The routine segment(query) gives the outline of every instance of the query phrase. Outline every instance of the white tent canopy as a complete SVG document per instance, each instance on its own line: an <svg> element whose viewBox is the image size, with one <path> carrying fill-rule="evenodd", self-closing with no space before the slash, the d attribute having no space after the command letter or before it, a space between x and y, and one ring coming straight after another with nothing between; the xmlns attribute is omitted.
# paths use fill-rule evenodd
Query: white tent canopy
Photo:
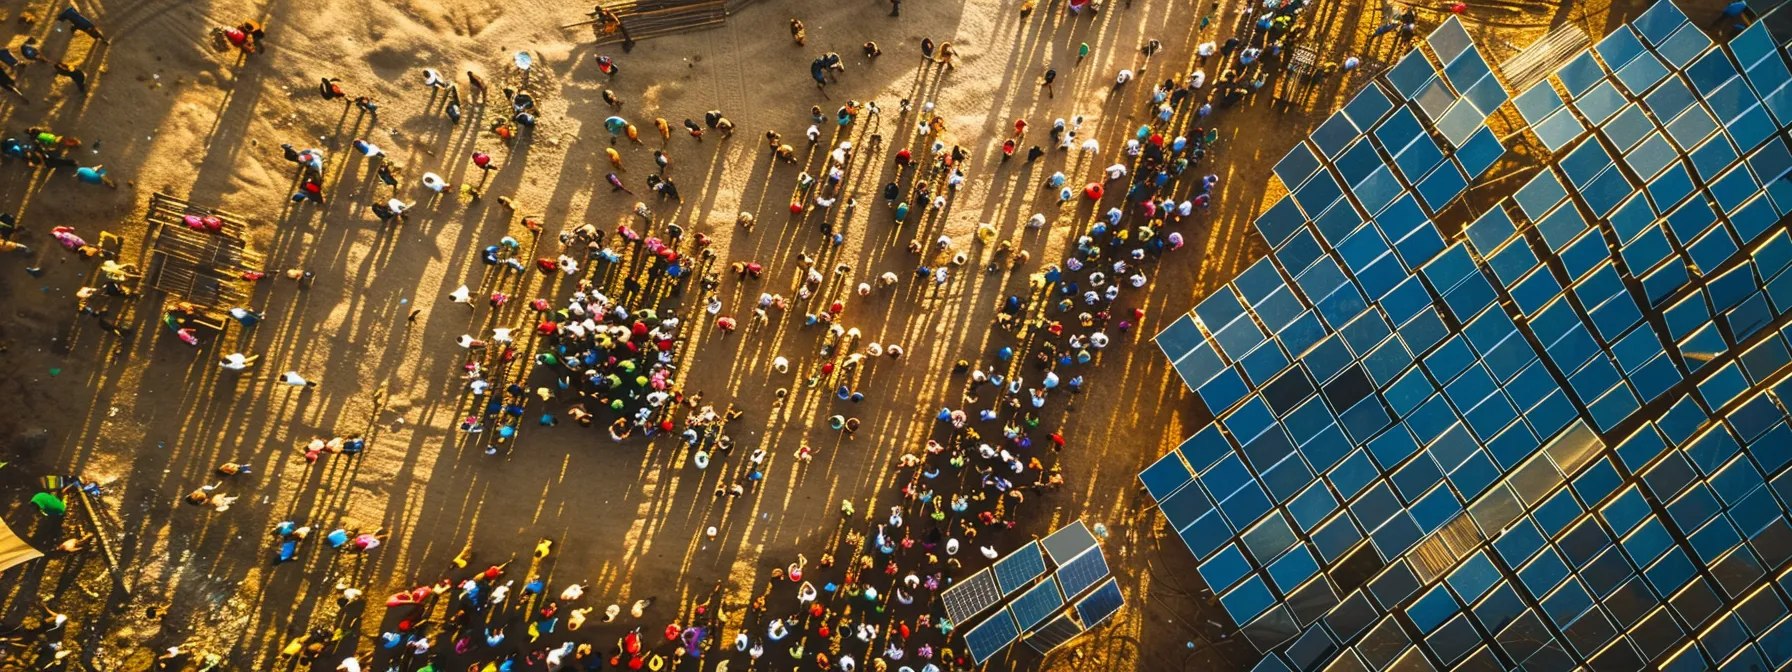
<svg viewBox="0 0 1792 672"><path fill-rule="evenodd" d="M43 556L43 554L19 537L4 521L0 521L0 572L23 563Z"/></svg>

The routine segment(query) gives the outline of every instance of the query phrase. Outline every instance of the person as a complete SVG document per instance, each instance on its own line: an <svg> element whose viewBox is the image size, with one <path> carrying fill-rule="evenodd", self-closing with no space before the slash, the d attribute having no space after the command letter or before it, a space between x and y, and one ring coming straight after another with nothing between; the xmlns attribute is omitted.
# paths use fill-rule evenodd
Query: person
<svg viewBox="0 0 1792 672"><path fill-rule="evenodd" d="M221 368L232 371L242 371L252 366L259 359L260 355L245 355L242 353L232 353L223 357L220 363Z"/></svg>
<svg viewBox="0 0 1792 672"><path fill-rule="evenodd" d="M56 16L57 22L65 22L69 24L72 30L86 34L98 41L103 42L108 41L100 32L92 21L80 13L72 4Z"/></svg>
<svg viewBox="0 0 1792 672"><path fill-rule="evenodd" d="M881 50L875 41L868 41L863 46L863 53L866 58L874 58L881 55Z"/></svg>
<svg viewBox="0 0 1792 672"><path fill-rule="evenodd" d="M308 380L296 371L287 371L280 376L280 382L284 384L298 387L301 386L309 389L317 387L318 381Z"/></svg>
<svg viewBox="0 0 1792 672"><path fill-rule="evenodd" d="M438 71L432 68L425 68L423 71L423 79L426 86L433 89L446 89L450 84L442 77Z"/></svg>
<svg viewBox="0 0 1792 672"><path fill-rule="evenodd" d="M265 313L253 311L240 307L232 307L228 312L231 317L236 320L244 327L252 327L257 325L261 320L265 318Z"/></svg>
<svg viewBox="0 0 1792 672"><path fill-rule="evenodd" d="M806 28L802 21L793 17L790 21L790 28L793 40L797 46L804 46L806 38Z"/></svg>
<svg viewBox="0 0 1792 672"><path fill-rule="evenodd" d="M3 69L0 69L0 87L11 92L19 97L23 104L30 105L30 100L18 87L15 80L11 74Z"/></svg>
<svg viewBox="0 0 1792 672"><path fill-rule="evenodd" d="M39 48L37 38L33 37L29 37L25 39L20 48L22 57L28 62L47 62L47 59L43 57Z"/></svg>
<svg viewBox="0 0 1792 672"><path fill-rule="evenodd" d="M321 78L319 89L320 96L326 101L346 98L346 95L338 83L339 78Z"/></svg>
<svg viewBox="0 0 1792 672"><path fill-rule="evenodd" d="M943 64L947 69L955 69L955 65L954 60L956 56L956 51L951 42L947 41L940 44L939 49L939 62Z"/></svg>
<svg viewBox="0 0 1792 672"><path fill-rule="evenodd" d="M115 182L108 176L103 166L94 166L88 167L84 166L77 169L76 174L78 180L85 184L103 185L114 189L118 188Z"/></svg>
<svg viewBox="0 0 1792 672"><path fill-rule="evenodd" d="M900 6L901 0L889 0L891 5L891 12L888 16L895 17L900 16Z"/></svg>
<svg viewBox="0 0 1792 672"><path fill-rule="evenodd" d="M601 55L596 58L596 63L601 72L612 78L618 73L618 67L611 57Z"/></svg>
<svg viewBox="0 0 1792 672"><path fill-rule="evenodd" d="M1042 79L1042 87L1048 92L1048 98L1055 97L1053 85L1057 74L1054 68L1048 67Z"/></svg>
<svg viewBox="0 0 1792 672"><path fill-rule="evenodd" d="M77 87L78 91L84 95L86 92L85 86L86 76L84 71L75 68L63 62L57 62L54 67L56 76L70 78Z"/></svg>

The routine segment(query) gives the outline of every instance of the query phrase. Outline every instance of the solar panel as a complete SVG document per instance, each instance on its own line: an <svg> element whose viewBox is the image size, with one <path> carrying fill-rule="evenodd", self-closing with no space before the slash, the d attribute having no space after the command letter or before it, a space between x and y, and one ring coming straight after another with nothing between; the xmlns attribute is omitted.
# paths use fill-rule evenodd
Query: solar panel
<svg viewBox="0 0 1792 672"><path fill-rule="evenodd" d="M941 592L941 598L950 620L955 623L963 623L998 603L1002 597L993 574L990 570L986 569L977 572L966 578L953 584Z"/></svg>
<svg viewBox="0 0 1792 672"><path fill-rule="evenodd" d="M1097 541L1080 519L1046 537L1041 543L1053 563L1061 567L1087 550L1096 546ZM1216 491L1215 495L1217 499L1221 493Z"/></svg>
<svg viewBox="0 0 1792 672"><path fill-rule="evenodd" d="M1104 621L1118 611L1124 603L1123 596L1116 579L1110 578L1107 582L1076 603L1075 607L1082 621L1093 626Z"/></svg>
<svg viewBox="0 0 1792 672"><path fill-rule="evenodd" d="M997 561L992 568L998 585L1004 596L1011 595L1032 580L1046 573L1045 559L1037 542L1030 542Z"/></svg>
<svg viewBox="0 0 1792 672"><path fill-rule="evenodd" d="M1275 669L1379 669L1423 662L1449 669L1495 658L1529 668L1652 667L1696 625L1700 648L1671 662L1703 667L1792 665L1792 626L1773 626L1788 609L1770 583L1792 571L1792 518L1778 502L1792 487L1792 421L1780 399L1792 398L1792 179L1792 151L1778 134L1792 114L1792 73L1773 27L1757 21L1722 46L1661 0L1512 101L1549 152L1511 155L1478 113L1506 103L1507 93L1455 20L1427 39L1438 56L1411 51L1322 128L1287 172L1314 175L1257 225L1274 249L1227 288L1244 306L1212 306L1225 336L1223 357L1204 338L1175 364L1180 375L1213 379L1199 389L1216 419L1141 476L1234 624ZM1052 580L1071 601L1040 628L1094 625L1104 618L1099 597L1121 598L1097 543L1045 545L1059 569ZM1468 182L1478 182L1495 209L1453 215ZM1492 165L1510 160L1512 180L1484 180ZM1426 218L1440 209L1449 237Z"/></svg>
<svg viewBox="0 0 1792 672"><path fill-rule="evenodd" d="M965 642L976 664L981 664L1013 643L1019 636L1019 630L1006 610L997 612L990 618L967 631L964 635Z"/></svg>
<svg viewBox="0 0 1792 672"><path fill-rule="evenodd" d="M1468 33L1456 16L1452 15L1426 38L1428 44L1443 63L1451 63L1460 55L1474 46Z"/></svg>
<svg viewBox="0 0 1792 672"><path fill-rule="evenodd" d="M1014 599L1008 608L1022 630L1028 630L1048 618L1064 604L1064 599L1057 585L1056 581L1048 578Z"/></svg>
<svg viewBox="0 0 1792 672"><path fill-rule="evenodd" d="M1047 653L1081 634L1086 629L1074 619L1070 610L1066 610L1038 629L1028 634L1025 638L1027 644L1041 654Z"/></svg>
<svg viewBox="0 0 1792 672"><path fill-rule="evenodd" d="M1099 548L1091 548L1082 555L1059 568L1056 577L1066 595L1076 596L1109 574L1108 566Z"/></svg>

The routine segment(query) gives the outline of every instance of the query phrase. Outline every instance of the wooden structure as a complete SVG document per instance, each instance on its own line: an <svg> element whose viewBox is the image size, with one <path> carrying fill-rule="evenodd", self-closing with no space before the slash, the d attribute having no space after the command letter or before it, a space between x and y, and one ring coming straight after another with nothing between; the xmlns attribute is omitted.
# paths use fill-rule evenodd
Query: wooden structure
<svg viewBox="0 0 1792 672"><path fill-rule="evenodd" d="M196 321L206 326L221 330L230 307L247 305L252 290L243 273L262 270L262 256L249 250L245 238L248 226L241 217L223 211L202 207L156 192L146 216L153 238L146 278L150 286L163 292L170 299L188 304ZM223 223L219 232L197 230L186 225L185 218L190 215L200 217L215 217Z"/></svg>
<svg viewBox="0 0 1792 672"><path fill-rule="evenodd" d="M1508 90L1515 95L1526 91L1535 83L1542 80L1571 58L1577 55L1591 44L1591 40L1581 28L1571 23L1566 23L1553 29L1509 59L1499 65L1499 72L1504 75Z"/></svg>
<svg viewBox="0 0 1792 672"><path fill-rule="evenodd" d="M628 37L637 40L720 26L728 16L753 0L630 0L625 2L606 4L606 8L616 13L626 29ZM596 44L604 45L624 42L623 31L605 33L599 26ZM595 21L572 24L568 27L594 25Z"/></svg>

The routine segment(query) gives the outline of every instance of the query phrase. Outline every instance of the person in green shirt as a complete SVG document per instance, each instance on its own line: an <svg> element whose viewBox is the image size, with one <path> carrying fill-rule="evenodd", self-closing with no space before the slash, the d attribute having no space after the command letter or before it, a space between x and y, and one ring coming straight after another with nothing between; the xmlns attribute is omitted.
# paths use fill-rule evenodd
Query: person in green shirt
<svg viewBox="0 0 1792 672"><path fill-rule="evenodd" d="M48 516L60 516L65 514L67 509L66 504L59 495L48 492L39 492L30 500L38 509L40 514Z"/></svg>

